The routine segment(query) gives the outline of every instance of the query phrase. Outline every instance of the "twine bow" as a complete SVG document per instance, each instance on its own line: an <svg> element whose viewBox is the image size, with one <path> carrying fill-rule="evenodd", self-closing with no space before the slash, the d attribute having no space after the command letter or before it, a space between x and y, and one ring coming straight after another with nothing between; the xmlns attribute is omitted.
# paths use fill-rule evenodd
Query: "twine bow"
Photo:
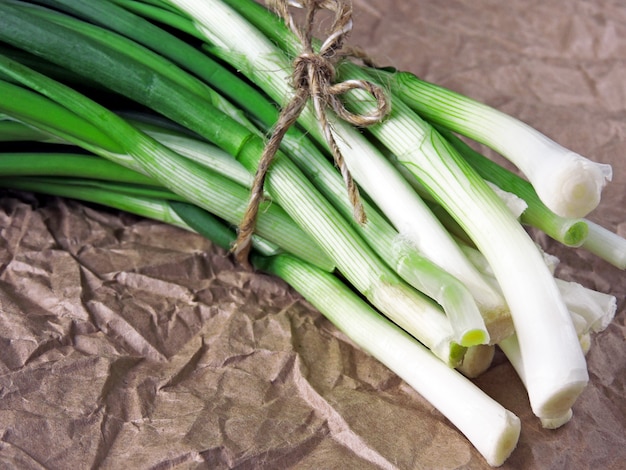
<svg viewBox="0 0 626 470"><path fill-rule="evenodd" d="M349 171L335 139L325 111L329 106L340 118L355 126L364 127L380 122L389 111L389 104L382 89L373 83L363 80L348 80L334 84L336 74L335 65L338 60L348 55L364 59L364 54L353 49L350 53L342 53L343 44L352 29L352 7L348 0L268 0L276 12L299 39L302 44L302 50L293 63L292 85L295 91L293 97L281 110L278 120L261 156L252 185L249 203L239 228L237 240L232 250L239 262L248 266L248 256L251 246L251 238L255 228L257 215L262 201L265 179L271 164L285 134L296 121L310 98L318 120L335 162L341 173L352 205L354 218L361 224L367 221L360 199L359 191ZM366 114L354 114L347 110L339 96L352 90L363 90L371 94L376 102L376 107ZM316 13L324 8L334 13L334 19L330 34L316 53L313 47L313 30ZM290 6L306 9L303 28L298 26L289 10Z"/></svg>

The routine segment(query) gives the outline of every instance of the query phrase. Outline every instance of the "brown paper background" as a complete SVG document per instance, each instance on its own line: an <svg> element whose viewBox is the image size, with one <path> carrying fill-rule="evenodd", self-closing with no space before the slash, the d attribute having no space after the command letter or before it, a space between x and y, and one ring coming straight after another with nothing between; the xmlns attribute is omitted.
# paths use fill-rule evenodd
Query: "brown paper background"
<svg viewBox="0 0 626 470"><path fill-rule="evenodd" d="M202 238L155 222L71 201L0 192L0 468L40 469L199 468L488 469L482 458L449 422L397 377L358 349L284 283L263 274L244 272ZM614 166L614 180L606 191L601 207L589 217L626 236L626 5L616 0L497 1L493 0L355 0L355 29L351 40L378 59L473 97L519 117L575 151ZM588 359L591 382L575 405L573 421L557 431L542 430L530 412L524 390L509 364L498 356L492 368L475 382L521 418L523 427L519 445L503 469L623 469L626 454L626 326L624 273L580 250L565 250L544 237L537 237L544 247L562 259L561 276L618 296L618 314L607 331L594 336Z"/></svg>

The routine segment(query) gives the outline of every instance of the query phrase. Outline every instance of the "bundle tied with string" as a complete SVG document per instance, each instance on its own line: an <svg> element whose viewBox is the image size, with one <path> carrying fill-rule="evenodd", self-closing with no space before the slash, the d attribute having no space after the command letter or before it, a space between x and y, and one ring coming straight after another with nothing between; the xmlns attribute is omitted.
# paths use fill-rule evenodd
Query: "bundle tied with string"
<svg viewBox="0 0 626 470"><path fill-rule="evenodd" d="M286 132L296 121L310 99L332 156L343 178L353 210L353 216L358 223L363 224L366 220L358 189L349 172L335 139L326 114L328 107L340 118L356 126L363 127L378 123L389 113L390 105L381 87L366 80L350 80L334 83L336 74L335 66L340 59L353 56L367 62L366 55L354 48L346 51L342 49L345 41L352 29L352 7L349 1L341 0L268 0L269 4L299 39L302 45L301 53L295 58L293 64L292 85L295 93L281 111L260 159L252 185L248 205L238 231L238 236L232 251L241 264L248 266L248 259L258 211L264 196L264 183L274 157ZM367 114L355 114L348 111L339 96L353 90L363 90L372 95L377 105ZM314 50L313 32L316 13L326 9L335 15L329 36L324 40L318 51ZM304 24L298 27L289 7L304 8Z"/></svg>

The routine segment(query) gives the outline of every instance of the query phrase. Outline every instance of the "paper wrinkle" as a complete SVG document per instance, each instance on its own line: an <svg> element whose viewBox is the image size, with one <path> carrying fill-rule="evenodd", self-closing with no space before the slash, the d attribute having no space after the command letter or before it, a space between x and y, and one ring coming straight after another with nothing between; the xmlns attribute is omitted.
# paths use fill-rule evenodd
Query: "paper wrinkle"
<svg viewBox="0 0 626 470"><path fill-rule="evenodd" d="M61 199L2 192L0 199L0 467L30 469L102 468L239 468L480 469L489 468L463 436L427 402L383 366L358 349L284 283L268 275L240 270L223 251L196 235L126 214ZM621 1L438 1L356 0L354 30L349 43L360 46L382 65L392 64L513 114L579 154L613 166L614 176L591 219L626 237L625 181L626 8ZM545 430L532 415L523 386L501 353L497 353L492 368L474 382L522 419L521 442L502 469L585 468L620 468L626 457L626 349L626 275L580 249L565 249L545 236L535 236L545 250L559 257L558 276L617 296L617 316L604 332L593 335L587 359L591 381L574 407L574 418L557 432Z"/></svg>
<svg viewBox="0 0 626 470"><path fill-rule="evenodd" d="M372 463L383 469L395 469L396 467L388 460L374 449L369 447L360 435L352 429L346 421L328 401L321 396L301 374L296 374L294 382L298 390L306 402L322 416L335 440L348 449L356 456L364 460ZM297 357L293 361L294 365L291 369L292 373L298 370L297 365L299 361Z"/></svg>

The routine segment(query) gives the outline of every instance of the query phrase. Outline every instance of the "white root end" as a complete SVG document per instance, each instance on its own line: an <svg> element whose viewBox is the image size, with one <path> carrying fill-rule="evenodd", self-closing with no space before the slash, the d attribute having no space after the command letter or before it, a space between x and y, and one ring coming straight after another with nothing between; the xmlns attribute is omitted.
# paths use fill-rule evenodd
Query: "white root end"
<svg viewBox="0 0 626 470"><path fill-rule="evenodd" d="M521 429L521 424L519 418L511 412L506 410L506 414L502 428L497 430L497 435L489 437L495 441L489 444L487 448L482 450L475 444L477 448L481 453L489 464L494 467L498 467L502 465L516 448Z"/></svg>
<svg viewBox="0 0 626 470"><path fill-rule="evenodd" d="M468 378L476 378L487 370L488 370L492 363L495 353L495 345L479 345L468 348L463 358L463 363L456 369Z"/></svg>
<svg viewBox="0 0 626 470"><path fill-rule="evenodd" d="M560 154L561 158L555 159L551 170L550 159L546 159L546 165L541 165L532 176L531 180L541 200L553 211L560 216L575 218L584 217L597 207L600 201L603 188L612 177L612 169L610 165L597 163L573 152Z"/></svg>
<svg viewBox="0 0 626 470"><path fill-rule="evenodd" d="M551 377L544 377L544 381L537 376L530 378L526 376L524 363L521 353L517 336L515 333L498 344L509 360L527 389L531 379L534 387L531 403L533 413L539 418L553 420L562 417L573 405L580 394L588 383L588 375L586 367L580 368L571 368L566 376L560 377L558 381Z"/></svg>
<svg viewBox="0 0 626 470"><path fill-rule="evenodd" d="M554 418L542 418L541 421L542 427L546 429L556 429L562 426L571 420L573 413L570 408L566 413L561 416Z"/></svg>

